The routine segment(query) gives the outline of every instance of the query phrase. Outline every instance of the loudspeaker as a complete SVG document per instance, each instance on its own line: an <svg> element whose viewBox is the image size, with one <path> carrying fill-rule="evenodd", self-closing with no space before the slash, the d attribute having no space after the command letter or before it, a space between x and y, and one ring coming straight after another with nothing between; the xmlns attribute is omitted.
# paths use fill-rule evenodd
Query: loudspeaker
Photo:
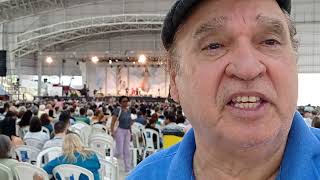
<svg viewBox="0 0 320 180"><path fill-rule="evenodd" d="M0 50L0 77L5 77L7 73L7 65L6 58L7 60L6 56L7 52L6 54L6 50Z"/></svg>

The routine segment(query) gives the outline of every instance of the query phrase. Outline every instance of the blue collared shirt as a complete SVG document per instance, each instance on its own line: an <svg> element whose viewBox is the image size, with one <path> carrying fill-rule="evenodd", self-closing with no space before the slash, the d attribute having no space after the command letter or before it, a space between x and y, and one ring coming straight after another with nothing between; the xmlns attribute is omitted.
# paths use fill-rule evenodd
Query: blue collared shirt
<svg viewBox="0 0 320 180"><path fill-rule="evenodd" d="M320 130L318 129L308 127L299 113L296 111L289 134L284 154L276 180L316 180L320 179ZM144 179L153 180L194 180L195 178L193 174L193 158L196 147L195 142L194 131L191 129L185 136L180 143L168 149L156 153L149 157L139 164L131 174L127 178L127 180L146 180Z"/></svg>

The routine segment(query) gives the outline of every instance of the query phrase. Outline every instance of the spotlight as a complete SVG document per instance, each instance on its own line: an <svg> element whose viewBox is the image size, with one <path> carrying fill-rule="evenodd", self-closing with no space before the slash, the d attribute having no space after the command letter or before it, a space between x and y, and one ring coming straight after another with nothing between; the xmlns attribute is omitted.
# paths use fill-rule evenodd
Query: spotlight
<svg viewBox="0 0 320 180"><path fill-rule="evenodd" d="M54 61L53 60L49 55L47 58L46 56L46 61L49 65L50 64Z"/></svg>
<svg viewBox="0 0 320 180"><path fill-rule="evenodd" d="M142 55L139 56L138 62L142 64L145 64L147 60L146 56L142 54Z"/></svg>
<svg viewBox="0 0 320 180"><path fill-rule="evenodd" d="M109 64L112 64L112 60L109 60Z"/></svg>
<svg viewBox="0 0 320 180"><path fill-rule="evenodd" d="M99 60L97 56L93 56L91 59L92 62L96 64Z"/></svg>

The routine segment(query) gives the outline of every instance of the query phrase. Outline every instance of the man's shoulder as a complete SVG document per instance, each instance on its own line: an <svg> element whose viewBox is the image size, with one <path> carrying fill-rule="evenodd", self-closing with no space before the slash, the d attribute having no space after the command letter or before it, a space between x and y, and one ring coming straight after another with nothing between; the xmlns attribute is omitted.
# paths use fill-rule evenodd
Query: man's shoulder
<svg viewBox="0 0 320 180"><path fill-rule="evenodd" d="M63 140L61 139L52 139L47 141L46 141L43 147L43 149L45 149L53 147L62 147Z"/></svg>
<svg viewBox="0 0 320 180"><path fill-rule="evenodd" d="M167 149L159 151L159 152L153 154L141 162L132 172L127 178L127 180L133 180L146 179L151 180L166 179L167 175L171 162L175 155L179 147L180 143L177 144Z"/></svg>
<svg viewBox="0 0 320 180"><path fill-rule="evenodd" d="M318 128L316 128L310 127L310 129L312 133L316 138L318 141L319 143L320 141L320 129Z"/></svg>

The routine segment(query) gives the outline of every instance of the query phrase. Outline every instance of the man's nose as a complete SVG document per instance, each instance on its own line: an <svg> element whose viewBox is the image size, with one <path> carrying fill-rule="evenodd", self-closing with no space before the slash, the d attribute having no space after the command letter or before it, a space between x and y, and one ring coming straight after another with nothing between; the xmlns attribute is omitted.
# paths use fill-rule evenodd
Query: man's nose
<svg viewBox="0 0 320 180"><path fill-rule="evenodd" d="M257 51L250 42L242 42L244 43L239 43L239 44L233 53L233 56L225 70L226 74L231 77L235 77L242 80L248 81L253 80L258 77L265 73L266 73L266 67L259 59L257 53Z"/></svg>

